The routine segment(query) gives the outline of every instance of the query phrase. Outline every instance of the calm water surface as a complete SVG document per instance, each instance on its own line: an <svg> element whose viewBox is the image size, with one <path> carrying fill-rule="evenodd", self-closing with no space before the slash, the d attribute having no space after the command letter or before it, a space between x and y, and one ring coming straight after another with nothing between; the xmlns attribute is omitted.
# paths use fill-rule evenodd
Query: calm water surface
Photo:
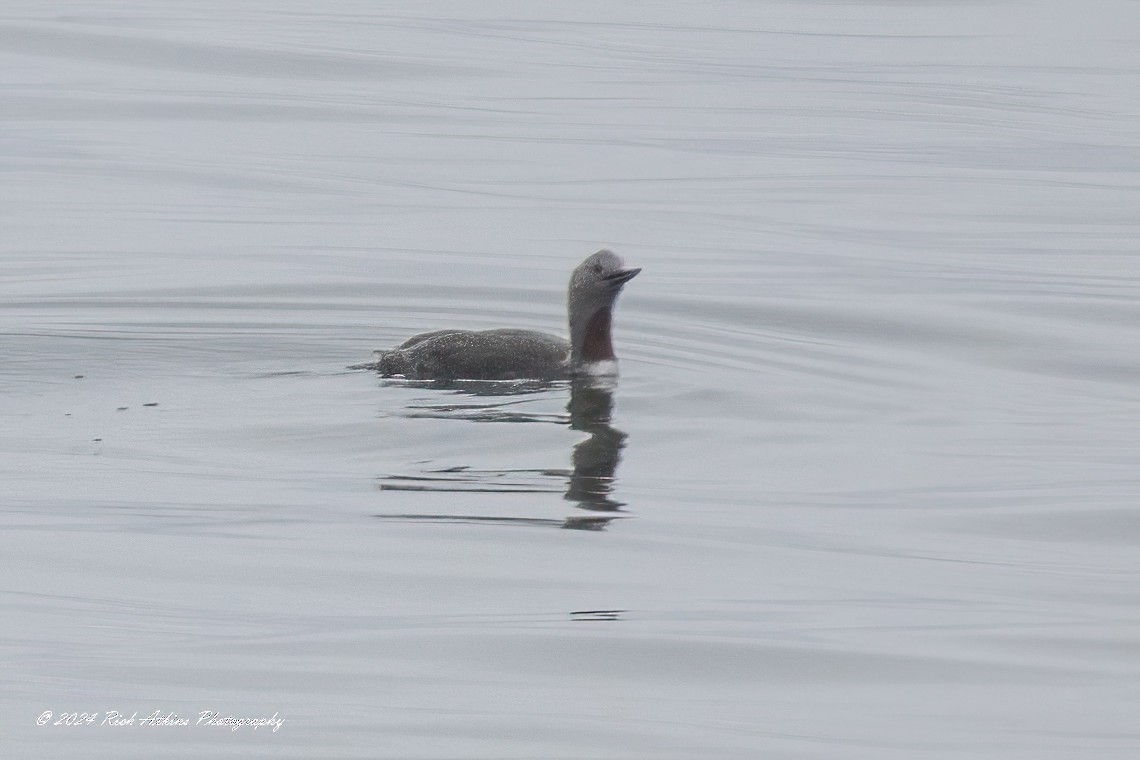
<svg viewBox="0 0 1140 760"><path fill-rule="evenodd" d="M1140 739L1140 4L1042 3L485 3L123 2L107 5L15 1L0 11L0 539L0 736L6 757L587 758L1136 758ZM616 386L412 384L346 368L420 330L512 326L563 332L565 279L581 257L606 245L645 271L625 289L615 321L622 376ZM282 717L282 728L36 726L43 711L75 712Z"/></svg>

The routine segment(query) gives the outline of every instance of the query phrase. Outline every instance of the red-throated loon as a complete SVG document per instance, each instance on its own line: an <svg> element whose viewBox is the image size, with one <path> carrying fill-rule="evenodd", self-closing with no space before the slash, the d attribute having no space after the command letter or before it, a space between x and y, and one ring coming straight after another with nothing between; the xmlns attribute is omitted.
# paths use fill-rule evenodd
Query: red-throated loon
<svg viewBox="0 0 1140 760"><path fill-rule="evenodd" d="M586 258L572 273L568 290L568 314L570 341L542 332L517 329L496 329L480 331L442 330L415 335L393 350L381 354L376 365L382 375L421 380L458 380L558 379L580 374L612 374L616 366L611 335L612 312L617 297L625 283L641 272L640 268L626 268L621 258L609 250L601 250Z"/></svg>

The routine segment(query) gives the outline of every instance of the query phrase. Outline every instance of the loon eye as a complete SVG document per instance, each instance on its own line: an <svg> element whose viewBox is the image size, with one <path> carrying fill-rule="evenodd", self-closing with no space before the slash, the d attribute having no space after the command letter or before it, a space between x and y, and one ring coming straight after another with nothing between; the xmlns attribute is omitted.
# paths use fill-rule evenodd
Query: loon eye
<svg viewBox="0 0 1140 760"><path fill-rule="evenodd" d="M593 270L595 274L601 274L603 270L602 264L596 262L593 266Z"/></svg>

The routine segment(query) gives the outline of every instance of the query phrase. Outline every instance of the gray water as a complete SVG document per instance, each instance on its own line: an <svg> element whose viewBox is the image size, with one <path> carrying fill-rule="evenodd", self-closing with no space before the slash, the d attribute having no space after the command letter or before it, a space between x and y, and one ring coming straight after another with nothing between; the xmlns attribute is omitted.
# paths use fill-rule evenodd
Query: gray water
<svg viewBox="0 0 1140 760"><path fill-rule="evenodd" d="M1140 750L1140 4L1040 2L383 3L276 0L87 3L5 2L0 19L0 739L6 758L1136 758ZM563 332L565 279L582 257L605 245L645 271L627 287L614 322L622 375L615 387L422 385L345 369L423 329L510 326ZM194 725L202 713L283 720L279 730ZM153 712L190 719L187 727L142 723ZM138 715L133 726L100 725L110 711ZM74 712L96 714L93 724L53 725Z"/></svg>

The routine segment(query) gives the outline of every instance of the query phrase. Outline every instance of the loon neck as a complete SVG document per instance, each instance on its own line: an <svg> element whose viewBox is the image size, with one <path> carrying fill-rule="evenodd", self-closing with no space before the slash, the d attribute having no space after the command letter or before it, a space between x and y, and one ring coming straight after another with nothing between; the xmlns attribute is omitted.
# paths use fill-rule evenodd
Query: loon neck
<svg viewBox="0 0 1140 760"><path fill-rule="evenodd" d="M589 364L606 361L612 361L616 359L613 349L611 335L612 307L606 306L601 308L589 317L580 335L573 335L571 360L573 364Z"/></svg>

